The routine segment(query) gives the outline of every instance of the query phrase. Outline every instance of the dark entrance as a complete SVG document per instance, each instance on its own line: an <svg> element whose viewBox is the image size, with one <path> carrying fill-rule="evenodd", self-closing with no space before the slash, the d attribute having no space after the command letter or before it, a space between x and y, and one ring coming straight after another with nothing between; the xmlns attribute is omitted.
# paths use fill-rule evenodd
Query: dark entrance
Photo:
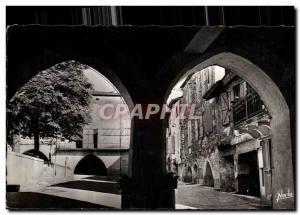
<svg viewBox="0 0 300 215"><path fill-rule="evenodd" d="M100 175L105 176L107 175L107 171L105 166L103 162L97 157L94 155L90 154L86 156L85 156L77 165L74 171L74 174L85 175Z"/></svg>
<svg viewBox="0 0 300 215"><path fill-rule="evenodd" d="M192 181L192 171L190 167L188 167L187 169L186 167L183 177L183 181L189 183L193 182Z"/></svg>
<svg viewBox="0 0 300 215"><path fill-rule="evenodd" d="M238 162L239 162L238 189L239 193L259 197L260 195L259 171L258 166L257 155L257 151L251 151L251 152L240 154L239 157Z"/></svg>
<svg viewBox="0 0 300 215"><path fill-rule="evenodd" d="M198 183L198 168L196 164L193 166L194 174L193 179L193 183Z"/></svg>
<svg viewBox="0 0 300 215"><path fill-rule="evenodd" d="M211 167L209 163L207 163L206 168L206 173L204 177L204 185L212 187L214 187L214 181L212 172Z"/></svg>

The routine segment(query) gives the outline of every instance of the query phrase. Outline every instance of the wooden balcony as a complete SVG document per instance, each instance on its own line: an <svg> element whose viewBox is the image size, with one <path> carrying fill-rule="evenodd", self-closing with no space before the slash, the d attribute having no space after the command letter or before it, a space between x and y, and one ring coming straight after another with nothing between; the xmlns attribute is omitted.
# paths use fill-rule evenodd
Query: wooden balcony
<svg viewBox="0 0 300 215"><path fill-rule="evenodd" d="M263 103L257 93L254 92L254 93L249 94L243 98L241 98L233 102L233 119L234 125L240 124L241 123L248 119L249 119L263 111Z"/></svg>

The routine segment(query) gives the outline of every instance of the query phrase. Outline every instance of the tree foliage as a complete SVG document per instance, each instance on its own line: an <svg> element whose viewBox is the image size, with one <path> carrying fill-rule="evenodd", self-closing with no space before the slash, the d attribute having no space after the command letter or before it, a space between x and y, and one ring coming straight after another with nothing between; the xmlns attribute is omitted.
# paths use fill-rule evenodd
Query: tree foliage
<svg viewBox="0 0 300 215"><path fill-rule="evenodd" d="M8 104L7 113L7 128L9 136L17 134L27 137L39 138L63 137L72 140L76 140L82 137L82 127L90 121L90 111L89 107L91 100L90 90L92 90L92 86L82 72L87 66L81 64L74 61L69 61L57 64L50 68L41 72L33 78L15 94Z"/></svg>

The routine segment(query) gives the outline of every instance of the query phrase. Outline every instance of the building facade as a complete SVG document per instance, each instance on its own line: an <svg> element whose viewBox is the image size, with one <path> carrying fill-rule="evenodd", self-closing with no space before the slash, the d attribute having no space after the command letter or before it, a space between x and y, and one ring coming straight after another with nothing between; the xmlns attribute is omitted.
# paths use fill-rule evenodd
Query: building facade
<svg viewBox="0 0 300 215"><path fill-rule="evenodd" d="M14 139L14 143L12 149L14 152L40 158L49 164L52 163L71 169L74 174L95 175L119 175L128 173L128 157L130 142L130 134L131 124L128 110L126 110L127 106L119 93L107 79L99 73L89 68L84 71L86 77L93 87L92 97L90 107L90 116L92 120L82 127L82 138L73 141L62 138L56 138L40 139L40 144L39 151L34 150L34 142L32 138L17 136ZM122 114L117 116L113 114L108 118L101 116L101 108L106 104L112 105L114 111L119 104L123 109ZM91 172L86 170L91 168Z"/></svg>
<svg viewBox="0 0 300 215"><path fill-rule="evenodd" d="M168 144L167 149L171 148L173 150L168 150L167 164L170 166L178 166L177 174L183 182L197 183L208 186L211 186L218 190L231 192L260 197L267 200L271 200L271 168L272 170L270 147L271 142L270 133L270 117L266 108L259 96L249 84L228 70L224 70L224 74L222 78L218 77L221 70L217 67L211 66L188 77L181 86L183 92L183 96L170 103L172 113L176 111L181 104L195 104L195 112L196 120L185 116L182 120L175 117L169 117L167 135ZM180 138L173 138L180 135ZM168 168L171 171L175 169Z"/></svg>

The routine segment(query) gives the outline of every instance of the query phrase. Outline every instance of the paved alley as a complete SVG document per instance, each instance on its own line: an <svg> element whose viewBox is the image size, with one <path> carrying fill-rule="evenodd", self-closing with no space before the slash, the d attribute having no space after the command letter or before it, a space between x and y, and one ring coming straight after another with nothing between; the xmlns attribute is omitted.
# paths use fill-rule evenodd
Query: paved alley
<svg viewBox="0 0 300 215"><path fill-rule="evenodd" d="M234 195L230 193L222 192L214 190L212 187L207 187L199 185L179 185L176 191L176 209L193 209L216 210L261 210L262 206L248 199L244 199L238 196Z"/></svg>
<svg viewBox="0 0 300 215"><path fill-rule="evenodd" d="M35 192L7 192L7 204L10 209L22 208L27 209L35 209L39 208L51 210L57 208L66 209L75 209L75 210L88 208L89 209L121 209L121 197L120 192L118 189L117 178L98 176L75 176L75 180L45 187Z"/></svg>

